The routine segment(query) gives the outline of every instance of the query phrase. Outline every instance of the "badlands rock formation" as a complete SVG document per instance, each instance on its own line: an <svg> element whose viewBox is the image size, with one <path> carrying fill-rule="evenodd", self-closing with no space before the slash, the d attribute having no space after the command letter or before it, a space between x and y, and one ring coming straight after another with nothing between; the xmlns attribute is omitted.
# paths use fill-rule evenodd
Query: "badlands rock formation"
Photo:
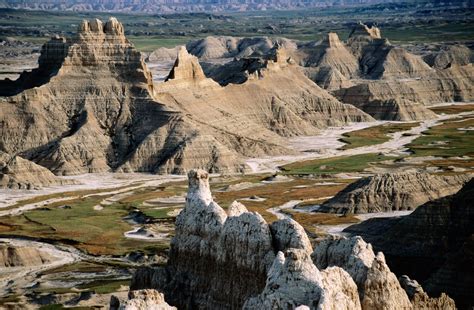
<svg viewBox="0 0 474 310"><path fill-rule="evenodd" d="M423 290L422 286L405 276L398 280L386 264L384 255L380 251L376 256L371 245L366 243L361 237L357 237L347 238L343 237L341 238L327 239L318 244L312 256L314 262L317 267L321 269L333 266L339 266L348 272L357 285L362 306L363 309L412 309L424 309L427 307L430 309L456 309L454 301L443 293L440 298L430 298Z"/></svg>
<svg viewBox="0 0 474 310"><path fill-rule="evenodd" d="M163 294L155 290L151 289L146 289L142 290L138 290L129 292L127 301L121 302L116 296L112 296L110 304L110 309L113 310L174 310L178 308L170 306L165 302Z"/></svg>
<svg viewBox="0 0 474 310"><path fill-rule="evenodd" d="M412 278L420 281L428 294L438 295L444 292L454 299L461 309L470 309L474 304L472 293L474 286L473 250L474 246L474 218L472 208L474 201L474 182L472 179L456 194L427 203L419 207L410 215L398 218L372 219L349 227L345 231L352 234L362 235L364 239L372 243L375 249L384 252L389 263L398 275L406 274Z"/></svg>
<svg viewBox="0 0 474 310"><path fill-rule="evenodd" d="M341 41L336 33L329 33L322 41L321 43L314 46L306 48L308 55L304 62L305 70L306 74L319 85L324 88L330 90L335 90L343 87L345 88L354 85L348 80L357 76L358 76L359 68L359 64L357 59Z"/></svg>
<svg viewBox="0 0 474 310"><path fill-rule="evenodd" d="M342 104L307 78L288 59L283 49L275 49L272 57L261 62L261 66L248 73L244 83L222 87L211 79L203 77L201 69L196 58L189 55L182 49L178 58L179 66L188 66L190 71L187 78L170 76L167 82L156 86L155 96L158 100L175 109L179 109L195 122L202 124L207 118L212 125L213 134L220 143L227 143L231 149L235 149L247 156L254 154L291 152L283 146L285 144L281 137L314 134L320 128L346 123L352 121L371 121L371 117L349 105ZM233 133L238 133L242 136L237 138Z"/></svg>
<svg viewBox="0 0 474 310"><path fill-rule="evenodd" d="M19 156L11 156L0 151L0 188L23 189L37 189L43 187L73 184L73 180L62 179L56 176L46 168L34 163Z"/></svg>
<svg viewBox="0 0 474 310"><path fill-rule="evenodd" d="M106 171L113 167L119 166L126 156L149 134L155 129L169 122L173 114L152 100L150 93L153 88L150 75L141 59L140 54L124 36L122 25L116 19L112 18L104 24L99 20L85 21L79 26L78 35L74 39L54 38L43 46L39 62L39 67L32 72L23 74L16 82L4 83L3 92L14 96L1 98L1 144L4 151L13 154L20 154L24 157L50 169L56 174L69 174Z"/></svg>
<svg viewBox="0 0 474 310"><path fill-rule="evenodd" d="M246 170L245 159L252 156L291 154L283 137L315 133L326 126L346 124L351 121L370 121L371 117L351 105L345 105L317 86L283 58L266 61L261 69L242 85L223 87L205 77L197 60L182 49L166 82L155 85L139 53L125 37L123 26L114 17L104 24L100 20L84 21L79 27L77 36L71 39L54 38L43 46L37 69L23 75L16 81L0 81L0 130L0 151L19 156L47 168L57 175L63 175L109 171L139 171L167 173L183 173L192 167L200 167L213 172L229 171L238 172Z"/></svg>
<svg viewBox="0 0 474 310"><path fill-rule="evenodd" d="M470 50L467 46L463 45L453 45L443 48L436 52L428 54L423 57L424 61L434 68L440 69L444 69L449 68L453 66L464 66L474 62L474 52Z"/></svg>
<svg viewBox="0 0 474 310"><path fill-rule="evenodd" d="M320 43L313 46L307 46L302 50L306 55L303 62L306 74L322 87L332 91L342 101L356 106L378 119L389 120L422 120L434 117L433 113L425 107L436 102L467 101L474 99L474 70L472 66L470 52L461 47L456 47L431 57L429 62L433 67L429 65L419 56L411 54L399 47L393 46L387 39L382 38L380 29L374 26L370 27L360 24L353 29L346 44L339 41L336 35L331 33Z"/></svg>
<svg viewBox="0 0 474 310"><path fill-rule="evenodd" d="M456 101L471 101L474 97L474 69L472 65L472 52L465 46L452 46L424 57L410 53L403 48L395 46L382 36L381 30L375 26L369 27L361 23L354 27L346 43L342 42L335 33L329 33L321 42L309 43L300 43L284 39L219 37L209 37L188 43L187 47L190 53L207 62L203 64L205 74L224 86L233 83L244 83L257 71L263 67L267 57L273 53L274 44L281 46L291 58L293 62L301 65L300 70L321 87L332 92L340 101L354 105L377 119L403 121L434 119L435 115L427 106L437 103ZM222 60L233 56L235 60L222 64Z"/></svg>
<svg viewBox="0 0 474 310"><path fill-rule="evenodd" d="M188 42L186 45L187 50L193 55L204 61L213 59L234 57L239 58L253 56L260 56L267 55L276 43L277 44L286 49L292 51L297 50L297 45L293 41L283 38L274 38L262 37L244 38L224 36L209 36L205 38Z"/></svg>
<svg viewBox="0 0 474 310"><path fill-rule="evenodd" d="M436 199L456 193L472 176L463 174L450 176L439 175L435 175L420 171L413 170L405 172L380 174L363 178L351 184L323 204L317 212L326 212L346 214L399 211L402 210L412 210L425 203Z"/></svg>
<svg viewBox="0 0 474 310"><path fill-rule="evenodd" d="M279 220L270 225L257 213L248 212L241 203L233 203L226 211L213 201L208 182L208 174L201 170L191 170L189 174L189 188L185 207L176 220L176 234L172 241L167 267L140 269L134 276L131 286L132 290L152 288L164 292L166 301L172 305L185 309L197 308L204 309L292 309L299 307L303 309L410 309L414 307L407 294L386 264L382 253L375 255L372 250L360 237L356 238L324 241L313 250L305 231L299 224L290 219ZM446 309L452 309L453 302L444 295ZM435 302L426 297L428 302Z"/></svg>
<svg viewBox="0 0 474 310"><path fill-rule="evenodd" d="M0 268L5 267L19 267L38 266L44 264L50 263L56 259L55 257L49 254L34 247L17 247L6 244L0 243Z"/></svg>

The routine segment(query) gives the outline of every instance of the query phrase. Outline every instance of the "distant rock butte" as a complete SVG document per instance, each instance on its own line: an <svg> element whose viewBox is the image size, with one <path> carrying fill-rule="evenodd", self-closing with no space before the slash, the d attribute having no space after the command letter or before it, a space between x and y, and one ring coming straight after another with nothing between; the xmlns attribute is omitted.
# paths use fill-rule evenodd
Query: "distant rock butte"
<svg viewBox="0 0 474 310"><path fill-rule="evenodd" d="M32 246L27 246L19 247L13 246L8 244L0 243L0 268L13 267L23 267L40 266L44 264L52 263L54 261L58 259L46 251L42 251Z"/></svg>
<svg viewBox="0 0 474 310"><path fill-rule="evenodd" d="M11 156L5 153L0 152L0 188L21 189L38 189L44 187L75 184L76 183L72 180L63 179L56 176L46 168L36 164L19 156Z"/></svg>
<svg viewBox="0 0 474 310"><path fill-rule="evenodd" d="M178 52L176 60L174 65L166 81L173 80L196 80L198 81L206 78L202 69L198 61L197 57L189 54L184 46L181 46Z"/></svg>
<svg viewBox="0 0 474 310"><path fill-rule="evenodd" d="M370 27L360 22L352 29L352 30L350 34L349 33L349 38L352 38L358 36L367 36L373 39L381 39L381 32L379 28L374 25Z"/></svg>
<svg viewBox="0 0 474 310"><path fill-rule="evenodd" d="M294 62L302 66L301 70L312 80L325 89L332 92L340 101L354 105L377 119L404 121L431 119L436 115L426 107L435 103L457 101L470 101L474 99L474 69L472 65L473 53L466 46L452 46L422 58L390 43L387 39L382 37L381 30L375 26L370 27L361 23L353 28L346 43L341 42L336 33L329 33L319 42L304 43L281 39L257 38L210 37L200 40L191 42L187 45L189 52L204 61L218 58L235 57L235 61L222 65L207 62L204 66L205 74L223 85L231 83L242 83L248 79L249 72L253 72L262 65L261 59L272 52L271 43L277 43L288 51Z"/></svg>
<svg viewBox="0 0 474 310"><path fill-rule="evenodd" d="M242 85L221 86L205 76L197 59L182 47L166 82L154 85L151 76L139 53L125 37L123 26L114 17L104 24L99 20L85 21L80 24L77 35L71 39L55 37L43 46L38 68L21 76L17 81L2 81L0 104L0 150L8 154L15 154L44 167L58 175L111 171L135 171L169 173L184 173L192 167L199 167L214 172L240 172L248 169L244 162L246 158L270 155L292 154L284 138L288 136L316 134L321 128L356 121L371 121L371 117L353 106L343 104L309 80L292 64L289 57L277 57L283 50L273 49L274 58L268 61Z"/></svg>
<svg viewBox="0 0 474 310"><path fill-rule="evenodd" d="M188 175L189 185L185 208L176 219L176 234L171 243L170 255L167 266L160 268L143 268L138 270L132 280L131 289L136 290L153 288L163 292L168 303L179 308L226 309L296 309L393 309L413 309L414 305L386 263L382 253L375 255L371 247L360 238L326 240L316 246L314 251L304 230L299 224L290 219L279 220L269 225L258 213L248 212L242 204L234 202L227 212L213 201L208 182L208 174L201 170L191 170ZM445 295L443 301L446 309L454 309L454 303ZM437 301L426 296L426 301L433 304Z"/></svg>
<svg viewBox="0 0 474 310"><path fill-rule="evenodd" d="M250 38L244 38L225 36L208 36L208 37L201 39L188 42L186 45L187 51L205 61L213 59L234 57L238 58L247 57L261 57L267 55L272 48L277 44L291 52L297 50L297 45L291 40L284 38L256 37Z"/></svg>
<svg viewBox="0 0 474 310"><path fill-rule="evenodd" d="M447 176L430 174L422 171L412 170L405 172L380 174L363 178L351 184L322 205L318 212L331 212L345 214L372 213L373 212L387 212L405 210L412 210L426 202L456 193L473 175L459 175Z"/></svg>

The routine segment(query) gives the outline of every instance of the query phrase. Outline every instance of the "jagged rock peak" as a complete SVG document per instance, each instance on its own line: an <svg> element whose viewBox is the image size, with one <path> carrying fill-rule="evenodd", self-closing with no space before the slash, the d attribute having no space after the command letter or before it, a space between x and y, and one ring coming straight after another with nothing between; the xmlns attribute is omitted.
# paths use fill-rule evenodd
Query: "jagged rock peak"
<svg viewBox="0 0 474 310"><path fill-rule="evenodd" d="M270 60L277 64L281 65L285 65L289 63L293 63L293 61L288 55L287 50L283 47L277 42L278 43L275 43L269 54L270 54Z"/></svg>
<svg viewBox="0 0 474 310"><path fill-rule="evenodd" d="M152 289L145 289L143 290L130 291L128 295L128 301L123 302L123 304L120 304L120 300L114 296L111 298L110 309L113 310L138 310L142 309L165 310L174 310L178 309L167 304L162 293Z"/></svg>
<svg viewBox="0 0 474 310"><path fill-rule="evenodd" d="M79 24L76 42L81 43L86 43L93 42L100 45L103 41L115 44L128 44L129 42L126 38L124 32L124 28L122 24L114 17L110 17L108 21L104 25L101 20L97 19L90 20L90 21L84 19L80 25Z"/></svg>
<svg viewBox="0 0 474 310"><path fill-rule="evenodd" d="M193 169L188 172L188 184L189 186L186 200L186 204L188 205L197 201L201 201L207 206L213 200L209 184L209 176L207 172L203 170L199 169Z"/></svg>
<svg viewBox="0 0 474 310"><path fill-rule="evenodd" d="M269 272L265 288L261 294L246 301L243 309L361 309L356 285L347 272L337 267L330 268L322 272L319 271L313 263L309 255L306 251L299 249L290 249L284 253L279 251Z"/></svg>
<svg viewBox="0 0 474 310"><path fill-rule="evenodd" d="M411 309L411 304L406 293L402 288L395 275L390 270L385 261L384 255L380 251L376 256L371 245L366 243L362 238L358 237L347 238L343 237L324 240L318 245L312 255L312 258L316 266L320 269L326 268L332 266L340 267L347 271L357 285L362 306L363 309Z"/></svg>
<svg viewBox="0 0 474 310"><path fill-rule="evenodd" d="M273 222L270 227L274 240L274 244L275 250L280 251L291 248L297 249L301 249L310 254L311 254L313 250L311 244L307 235L302 226L292 219L284 219Z"/></svg>
<svg viewBox="0 0 474 310"><path fill-rule="evenodd" d="M198 58L188 53L188 52L185 46L181 46L178 53L175 63L168 76L166 81L171 80L191 80L197 81L205 79L206 77L199 63Z"/></svg>
<svg viewBox="0 0 474 310"><path fill-rule="evenodd" d="M114 17L110 17L108 21L106 23L104 27L104 32L108 34L123 35L124 35L124 28L122 24Z"/></svg>
<svg viewBox="0 0 474 310"><path fill-rule="evenodd" d="M244 213L248 212L247 208L241 203L237 201L234 201L229 207L227 211L227 213L229 217L234 216L239 216Z"/></svg>
<svg viewBox="0 0 474 310"><path fill-rule="evenodd" d="M72 180L59 178L50 171L44 167L36 164L33 162L16 155L13 156L4 152L0 151L0 188L27 189L35 189L45 187L72 184L76 183Z"/></svg>
<svg viewBox="0 0 474 310"><path fill-rule="evenodd" d="M79 34L93 33L97 33L101 34L104 33L110 35L119 35L124 36L124 28L122 24L114 17L110 17L108 21L104 25L102 21L98 19L94 19L89 21L84 19L79 26L78 31Z"/></svg>
<svg viewBox="0 0 474 310"><path fill-rule="evenodd" d="M402 275L399 279L399 281L402 287L407 293L413 305L414 309L457 309L454 300L452 299L443 292L438 298L430 298L427 293L423 290L422 286L415 280L411 279L406 275Z"/></svg>
<svg viewBox="0 0 474 310"><path fill-rule="evenodd" d="M337 33L331 32L329 32L324 38L322 42L322 45L332 48L336 48L344 46L343 45L338 36Z"/></svg>
<svg viewBox="0 0 474 310"><path fill-rule="evenodd" d="M381 32L379 28L375 26L374 25L370 27L366 25L361 22L359 22L353 29L350 34L349 38L357 36L368 36L375 39L381 39Z"/></svg>

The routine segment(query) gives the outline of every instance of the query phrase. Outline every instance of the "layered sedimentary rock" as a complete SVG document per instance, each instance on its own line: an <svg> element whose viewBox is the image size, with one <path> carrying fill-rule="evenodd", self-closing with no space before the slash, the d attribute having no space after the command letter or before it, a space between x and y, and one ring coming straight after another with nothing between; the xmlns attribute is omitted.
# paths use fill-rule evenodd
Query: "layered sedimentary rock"
<svg viewBox="0 0 474 310"><path fill-rule="evenodd" d="M400 79L367 81L362 81L356 85L348 88L343 88L333 92L341 101L353 104L378 119L393 120L420 120L430 118L434 115L426 106L436 103L455 101L467 101L472 100L474 93L474 67L470 64L465 66L454 66L450 68L429 73L417 78Z"/></svg>
<svg viewBox="0 0 474 310"><path fill-rule="evenodd" d="M353 121L369 121L373 118L349 105L341 104L325 91L320 88L302 74L297 67L286 54L284 49L276 48L269 59L259 61L260 66L255 66L253 71L248 72L246 80L241 84L232 84L222 87L212 80L203 78L200 74L186 79L171 79L166 83L158 84L155 90L156 98L170 106L183 111L191 118L197 122L207 119L212 119L212 125L215 135L219 135L218 129L225 133L238 132L244 137L253 137L254 141L266 141L266 145L262 143L260 147L271 149L270 143L274 144L274 153L281 153L284 148L277 146L284 144L280 137L313 134L320 128L341 124ZM196 59L189 55L185 56L183 49L182 59L197 63ZM251 154L256 146L245 146L247 155ZM244 141L240 141L240 146L236 145L231 148L239 148L244 151Z"/></svg>
<svg viewBox="0 0 474 310"><path fill-rule="evenodd" d="M419 207L410 215L396 218L372 219L349 227L345 231L352 234L362 235L364 239L373 244L374 248L384 252L391 267L399 275L406 274L411 278L420 281L428 294L437 295L445 292L456 301L456 305L464 310L473 306L472 292L474 288L473 250L474 220L472 209L474 196L474 181L471 180L456 194L427 203Z"/></svg>
<svg viewBox="0 0 474 310"><path fill-rule="evenodd" d="M406 89L405 84L396 83L401 88L397 88L392 82L385 82L381 83L375 82L370 82L335 90L335 94L342 102L349 102L355 106L363 110L375 118L382 120L400 121L421 120L432 119L437 115L430 110L422 103L412 100L400 97L399 93L400 89Z"/></svg>
<svg viewBox="0 0 474 310"><path fill-rule="evenodd" d="M360 237L355 238L323 241L314 251L303 228L291 219L280 220L268 225L258 213L248 212L242 204L235 202L225 211L215 202L209 189L208 174L201 170L192 170L189 174L189 188L185 207L176 220L176 234L171 243L170 256L166 267L141 269L134 275L131 286L132 290L151 288L163 291L167 302L179 308L220 309L294 309L298 307L302 309L413 309L407 294L386 264L382 253L375 255L370 245L365 243ZM426 302L432 302L426 295Z"/></svg>
<svg viewBox="0 0 474 310"><path fill-rule="evenodd" d="M305 306L314 309L361 309L360 303L357 293L357 286L351 278L348 273L340 268L330 268L321 272L318 269L313 263L309 254L303 250L297 249L290 249L284 254L279 251L269 272L265 288L259 296L251 298L244 304L243 309L294 309Z"/></svg>
<svg viewBox="0 0 474 310"><path fill-rule="evenodd" d="M451 45L453 46L448 46L436 52L428 54L423 57L424 61L428 63L431 66L438 69L445 69L454 66L462 66L470 64L474 61L474 52L470 50L467 46L463 45Z"/></svg>
<svg viewBox="0 0 474 310"><path fill-rule="evenodd" d="M186 44L187 50L192 54L198 57L202 60L208 60L221 58L236 57L238 58L252 56L261 56L266 55L276 43L289 50L296 50L297 48L296 43L284 38L272 38L264 37L244 38L221 36L208 36L208 37L190 42Z"/></svg>
<svg viewBox="0 0 474 310"><path fill-rule="evenodd" d="M62 179L56 176L46 168L36 164L19 156L11 156L5 153L0 152L0 188L21 189L36 189L44 187L63 185L70 184L74 184L73 180Z"/></svg>
<svg viewBox="0 0 474 310"><path fill-rule="evenodd" d="M123 27L116 19L112 18L104 24L100 20L84 21L79 27L77 37L70 39L56 37L43 46L38 68L21 76L17 81L3 81L0 94L7 97L0 98L0 151L21 156L60 175L110 171L138 171L172 173L184 173L192 167L200 167L213 172L242 172L249 168L244 164L246 157L291 154L283 137L304 134L314 134L321 128L332 125L342 125L352 121L365 121L373 119L353 106L343 104L325 91L316 86L284 58L269 60L243 85L222 87L205 76L196 58L181 49L166 82L156 86L139 53L125 37Z"/></svg>
<svg viewBox="0 0 474 310"><path fill-rule="evenodd" d="M356 285L343 270L333 270L322 273L315 267L310 258L312 247L302 227L291 219L280 220L269 226L258 213L249 213L242 204L233 203L226 212L213 201L209 186L207 173L201 170L189 172L189 189L185 207L178 217L176 224L176 234L172 241L168 266L160 270L142 270L135 274L131 288L154 287L164 290L167 302L182 308L225 309L246 308L251 309L257 307L269 308L277 305L284 309L304 305L311 306L326 303L328 309L339 297L343 309L360 308ZM280 289L270 283L281 283ZM279 294L270 293L276 289Z"/></svg>
<svg viewBox="0 0 474 310"><path fill-rule="evenodd" d="M57 174L68 174L105 171L118 166L136 145L154 129L169 123L174 114L152 100L150 93L153 87L150 75L141 59L140 54L124 36L122 25L116 19L112 18L104 25L100 20L84 21L79 27L77 36L69 41L64 38L55 38L44 45L39 61L39 67L30 73L25 73L9 87L2 88L5 92L18 93L14 96L1 98L1 144L4 151L15 154L20 153L24 157L50 169Z"/></svg>
<svg viewBox="0 0 474 310"><path fill-rule="evenodd" d="M177 46L173 48L168 48L162 47L150 53L146 58L146 62L156 63L164 61L169 61L173 62L176 60L178 53L180 49L180 46Z"/></svg>
<svg viewBox="0 0 474 310"><path fill-rule="evenodd" d="M304 66L309 67L329 67L338 72L343 76L347 78L351 78L356 76L359 69L358 60L339 39L338 35L335 33L328 33L327 35L320 44L314 46L309 53L309 55L305 62Z"/></svg>
<svg viewBox="0 0 474 310"><path fill-rule="evenodd" d="M178 52L176 60L174 65L167 79L168 80L183 80L188 82L191 81L198 81L202 80L206 78L197 58L194 56L189 54L184 46L181 46Z"/></svg>
<svg viewBox="0 0 474 310"><path fill-rule="evenodd" d="M303 71L309 78L315 82L321 87L329 91L334 91L338 90L342 88L351 88L355 84L345 76L338 70L333 67L329 66L321 66L316 68L308 67L310 68L304 68Z"/></svg>
<svg viewBox="0 0 474 310"><path fill-rule="evenodd" d="M472 176L463 174L450 176L439 175L435 175L424 172L412 170L406 172L381 174L363 178L351 184L323 204L318 211L339 213L344 214L383 212L406 210L412 210L425 203L436 199L456 193Z"/></svg>
<svg viewBox="0 0 474 310"><path fill-rule="evenodd" d="M34 247L17 247L6 244L0 243L0 267L20 267L37 266L53 262L56 258L44 251L39 250Z"/></svg>
<svg viewBox="0 0 474 310"><path fill-rule="evenodd" d="M302 47L304 71L308 76L320 86L333 92L341 101L355 105L377 119L405 121L431 119L436 115L425 106L435 103L454 101L468 101L474 99L474 70L471 64L472 57L470 50L462 47L454 47L427 58L431 66L419 56L409 53L405 49L392 45L387 39L382 38L380 29L374 26L370 27L360 23L353 29L346 44L338 40L336 34L330 33L321 43Z"/></svg>
<svg viewBox="0 0 474 310"><path fill-rule="evenodd" d="M399 279L390 270L381 251L376 256L370 244L368 244L360 237L347 238L343 237L339 238L327 239L319 243L312 255L313 261L318 268L327 268L331 266L337 266L343 268L350 275L357 285L360 298L363 309L456 309L455 302L444 293L438 298L433 298L428 296L417 282L404 276Z"/></svg>

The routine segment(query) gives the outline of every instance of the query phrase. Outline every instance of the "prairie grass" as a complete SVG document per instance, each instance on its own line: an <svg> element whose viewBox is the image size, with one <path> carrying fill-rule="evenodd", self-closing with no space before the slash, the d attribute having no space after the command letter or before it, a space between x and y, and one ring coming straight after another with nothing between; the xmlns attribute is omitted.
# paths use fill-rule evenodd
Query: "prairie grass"
<svg viewBox="0 0 474 310"><path fill-rule="evenodd" d="M474 145L473 141L474 135L474 118L468 117L447 121L440 125L435 126L424 132L423 135L417 138L408 145L411 152L416 156L430 156L447 157L470 156L474 156Z"/></svg>
<svg viewBox="0 0 474 310"><path fill-rule="evenodd" d="M453 105L433 107L428 107L429 109L438 114L458 114L463 112L467 112L474 111L474 104L467 104L465 105Z"/></svg>
<svg viewBox="0 0 474 310"><path fill-rule="evenodd" d="M347 149L357 148L359 147L380 144L386 142L390 140L390 134L397 132L410 130L410 129L419 125L419 122L414 122L410 123L390 123L363 129L346 133L343 134L343 138L339 140L347 144L340 148L344 150Z"/></svg>
<svg viewBox="0 0 474 310"><path fill-rule="evenodd" d="M324 174L353 173L362 171L375 163L387 160L393 160L397 158L393 157L389 157L384 155L372 153L364 154L349 156L343 156L297 162L282 166L281 168L284 174L291 175L301 175Z"/></svg>

